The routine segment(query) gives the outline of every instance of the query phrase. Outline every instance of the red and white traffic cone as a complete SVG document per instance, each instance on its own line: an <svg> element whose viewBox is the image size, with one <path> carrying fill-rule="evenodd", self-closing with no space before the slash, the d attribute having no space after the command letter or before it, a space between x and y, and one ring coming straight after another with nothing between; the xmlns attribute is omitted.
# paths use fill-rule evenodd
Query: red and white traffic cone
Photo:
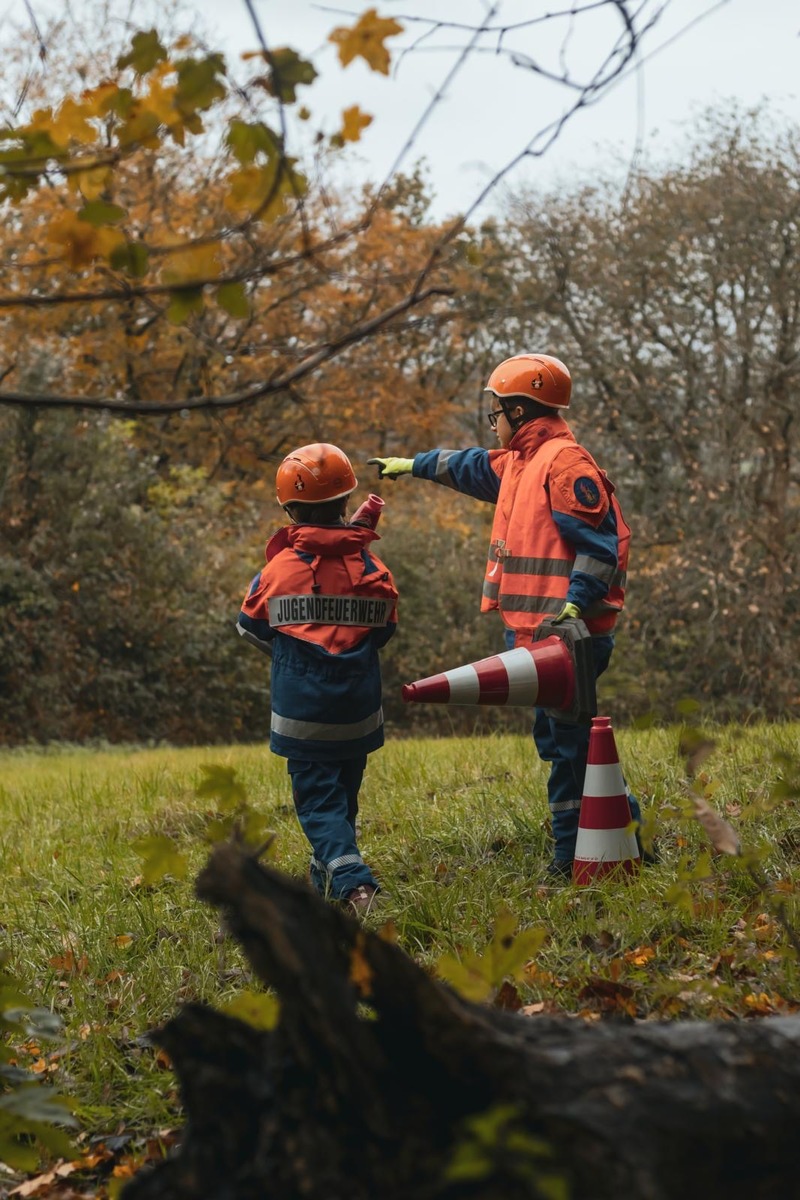
<svg viewBox="0 0 800 1200"><path fill-rule="evenodd" d="M641 862L635 832L631 829L632 817L610 717L596 717L592 721L573 870L573 883L587 885L614 870L627 874L635 873Z"/></svg>
<svg viewBox="0 0 800 1200"><path fill-rule="evenodd" d="M567 644L556 635L528 646L520 647L402 686L402 697L405 702L426 702L474 705L538 706L566 710L572 703L575 687L575 674L573 660Z"/></svg>

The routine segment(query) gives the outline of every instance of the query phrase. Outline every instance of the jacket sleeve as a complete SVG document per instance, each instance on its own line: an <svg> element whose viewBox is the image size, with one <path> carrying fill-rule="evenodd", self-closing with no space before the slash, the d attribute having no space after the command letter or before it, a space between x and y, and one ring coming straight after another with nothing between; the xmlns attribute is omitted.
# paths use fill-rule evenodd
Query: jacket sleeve
<svg viewBox="0 0 800 1200"><path fill-rule="evenodd" d="M414 458L412 475L440 484L477 499L496 504L505 457L505 451L489 451L477 446L464 450L436 449L418 454Z"/></svg>
<svg viewBox="0 0 800 1200"><path fill-rule="evenodd" d="M254 577L244 601L236 626L238 633L247 641L266 653L272 654L272 641L275 636L275 630L269 625L269 611L264 571Z"/></svg>
<svg viewBox="0 0 800 1200"><path fill-rule="evenodd" d="M555 460L548 482L552 516L560 534L575 551L575 561L569 583L567 601L576 604L584 613L594 602L604 599L608 592L618 563L618 540L616 520L604 482L593 461L584 456L578 446L562 454Z"/></svg>

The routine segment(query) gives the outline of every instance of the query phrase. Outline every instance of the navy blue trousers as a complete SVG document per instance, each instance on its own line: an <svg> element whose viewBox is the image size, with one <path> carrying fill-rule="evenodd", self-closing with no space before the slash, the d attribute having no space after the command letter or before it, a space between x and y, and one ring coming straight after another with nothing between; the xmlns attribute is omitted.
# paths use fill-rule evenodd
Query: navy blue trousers
<svg viewBox="0 0 800 1200"><path fill-rule="evenodd" d="M292 783L293 798L300 825L311 846L311 881L320 893L340 899L362 884L378 885L357 846L355 829L358 810L358 795L367 761L365 755L358 758L329 762L311 762L295 759L287 759L287 767Z"/></svg>
<svg viewBox="0 0 800 1200"><path fill-rule="evenodd" d="M560 862L571 862L574 857L584 785L590 730L590 724L573 724L557 720L547 714L544 709L536 708L532 733L539 757L551 765L547 788L552 828L555 844L554 858ZM614 638L610 635L592 637L596 679L600 676L608 666L614 645ZM637 821L641 820L640 806L635 796L628 792L632 818ZM506 638L508 644L513 647L513 631L507 631Z"/></svg>

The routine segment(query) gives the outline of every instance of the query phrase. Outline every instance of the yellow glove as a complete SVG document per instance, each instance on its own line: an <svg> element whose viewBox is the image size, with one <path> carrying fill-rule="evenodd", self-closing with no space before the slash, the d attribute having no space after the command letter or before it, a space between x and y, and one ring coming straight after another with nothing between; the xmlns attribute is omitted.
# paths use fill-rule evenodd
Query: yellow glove
<svg viewBox="0 0 800 1200"><path fill-rule="evenodd" d="M581 615L581 610L574 603L566 602L559 614L553 618L553 623L557 624L569 619L578 619Z"/></svg>
<svg viewBox="0 0 800 1200"><path fill-rule="evenodd" d="M388 457L386 458L372 458L368 460L368 465L377 465L379 479L395 479L401 475L411 473L414 459L395 457Z"/></svg>

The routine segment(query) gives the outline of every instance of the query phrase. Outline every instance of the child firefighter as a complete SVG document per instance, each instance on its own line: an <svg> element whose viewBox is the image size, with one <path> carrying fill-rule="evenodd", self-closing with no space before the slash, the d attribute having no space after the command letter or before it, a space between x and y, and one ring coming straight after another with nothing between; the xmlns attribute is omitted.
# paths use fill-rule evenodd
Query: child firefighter
<svg viewBox="0 0 800 1200"><path fill-rule="evenodd" d="M298 818L312 849L311 878L316 889L361 913L368 912L380 887L355 842L358 795L368 755L384 742L379 651L395 632L397 591L390 571L372 551L381 500L371 496L347 524L345 518L348 498L358 485L349 459L337 446L319 442L292 451L281 463L276 474L277 499L292 523L280 529L266 545L266 565L252 581L236 625L240 635L272 655L270 750L286 759Z"/></svg>

